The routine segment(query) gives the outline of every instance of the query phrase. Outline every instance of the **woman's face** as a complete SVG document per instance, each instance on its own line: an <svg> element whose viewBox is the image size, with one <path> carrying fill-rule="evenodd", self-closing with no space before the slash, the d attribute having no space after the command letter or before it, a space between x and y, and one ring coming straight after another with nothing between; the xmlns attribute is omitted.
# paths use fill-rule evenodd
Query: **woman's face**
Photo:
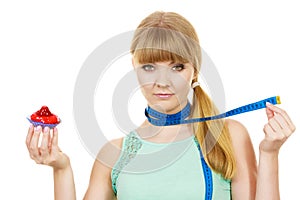
<svg viewBox="0 0 300 200"><path fill-rule="evenodd" d="M174 113L178 112L185 106L187 102L187 98L191 85L193 78L195 78L194 67L189 63L174 63L170 61L165 62L161 62L142 64L138 63L133 60L133 64L137 75L141 90L147 101L149 106L161 112L168 113Z"/></svg>

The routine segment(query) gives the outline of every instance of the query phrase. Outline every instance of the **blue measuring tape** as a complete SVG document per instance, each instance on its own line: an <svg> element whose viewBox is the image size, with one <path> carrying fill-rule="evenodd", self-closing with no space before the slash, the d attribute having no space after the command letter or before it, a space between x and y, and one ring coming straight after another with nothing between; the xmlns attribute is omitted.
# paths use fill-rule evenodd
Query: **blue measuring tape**
<svg viewBox="0 0 300 200"><path fill-rule="evenodd" d="M159 112L155 110L148 106L145 110L145 114L149 122L154 125L159 126L168 126L172 125L192 123L199 122L203 122L209 120L213 120L217 119L224 118L235 115L260 109L265 108L267 102L274 104L280 104L280 96L275 96L260 101L242 106L221 114L209 117L199 118L186 119L190 114L190 109L191 105L189 103L179 112L175 114L171 114L171 115ZM205 161L199 143L195 137L195 142L199 151L201 163L205 181L205 200L211 200L213 195L213 179L211 170Z"/></svg>
<svg viewBox="0 0 300 200"><path fill-rule="evenodd" d="M213 181L212 172L208 165L207 164L204 158L199 144L197 139L195 137L194 140L197 146L200 156L201 163L204 176L205 182L205 200L210 200L212 199L213 191Z"/></svg>
<svg viewBox="0 0 300 200"><path fill-rule="evenodd" d="M156 126L166 126L192 123L201 122L229 117L230 116L238 115L239 114L256 110L261 109L266 107L266 102L268 102L275 105L276 104L280 104L280 98L279 96L275 96L253 103L249 104L239 107L218 115L201 118L198 118L186 119L190 114L190 107L191 107L189 103L179 112L175 114L171 114L171 115L159 112L155 110L148 106L145 110L145 115L150 123Z"/></svg>

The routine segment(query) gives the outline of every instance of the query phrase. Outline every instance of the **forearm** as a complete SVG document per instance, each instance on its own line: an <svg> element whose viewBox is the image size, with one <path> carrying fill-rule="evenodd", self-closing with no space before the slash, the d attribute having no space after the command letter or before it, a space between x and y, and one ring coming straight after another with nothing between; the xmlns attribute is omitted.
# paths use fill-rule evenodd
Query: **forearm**
<svg viewBox="0 0 300 200"><path fill-rule="evenodd" d="M75 186L74 181L73 172L70 164L67 168L63 169L56 170L56 169L53 170L54 178L54 192L55 200L75 200L76 198Z"/></svg>
<svg viewBox="0 0 300 200"><path fill-rule="evenodd" d="M280 198L279 189L279 185L278 164L278 152L271 153L261 152L260 153L259 157L258 174L257 179L256 196L255 200L279 200Z"/></svg>

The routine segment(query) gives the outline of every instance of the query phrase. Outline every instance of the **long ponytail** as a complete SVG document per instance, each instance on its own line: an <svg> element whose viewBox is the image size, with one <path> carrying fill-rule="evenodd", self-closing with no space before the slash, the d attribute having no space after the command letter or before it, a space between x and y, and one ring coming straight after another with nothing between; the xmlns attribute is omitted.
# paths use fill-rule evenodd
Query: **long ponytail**
<svg viewBox="0 0 300 200"><path fill-rule="evenodd" d="M222 174L223 178L230 179L233 177L236 170L236 161L234 155L231 139L228 128L225 123L225 120L221 119L219 120L215 120L198 123L195 123L193 128L197 139L200 145L205 159L208 164L212 169L218 173ZM194 88L194 92L193 105L192 113L193 117L206 117L218 114L218 110L210 98L200 86Z"/></svg>

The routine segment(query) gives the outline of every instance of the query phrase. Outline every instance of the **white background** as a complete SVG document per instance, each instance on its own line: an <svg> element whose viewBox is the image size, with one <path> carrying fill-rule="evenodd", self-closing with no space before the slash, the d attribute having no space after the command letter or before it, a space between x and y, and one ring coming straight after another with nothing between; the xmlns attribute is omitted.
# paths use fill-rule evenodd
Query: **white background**
<svg viewBox="0 0 300 200"><path fill-rule="evenodd" d="M300 38L299 22L300 16L298 1L237 1L232 0L222 1L182 1L176 0L156 1L55 1L10 1L0 2L0 80L1 102L0 107L1 133L0 146L1 150L0 181L1 186L0 199L53 199L53 190L52 171L49 167L37 165L29 158L25 143L25 139L29 124L25 117L38 109L43 105L48 105L52 111L60 116L63 120L59 127L60 147L70 156L74 172L78 200L83 197L87 187L93 159L81 142L73 118L73 93L76 77L83 63L90 53L103 42L120 33L134 29L143 18L152 12L158 10L178 12L190 20L197 30L203 47L215 64L222 78L226 96L226 108L229 109L276 95L281 95L282 106L289 114L299 129L299 76L296 71L300 66L299 56ZM300 152L299 137L299 130L282 146L280 154L280 186L282 199L295 199L299 192L295 184L300 178L299 171L300 165L298 153ZM249 131L256 153L260 141L263 137L262 127L266 122L265 111L261 110L234 117L245 125ZM107 119L112 131L106 134L108 139L118 136L118 130L111 119ZM140 116L145 105L140 104L134 109ZM109 92L102 94L95 94L95 98L109 98ZM121 66L130 70L131 64L129 59ZM111 115L105 111L96 109L97 115ZM120 70L118 74L121 78L125 70ZM129 112L133 106L129 102Z"/></svg>

